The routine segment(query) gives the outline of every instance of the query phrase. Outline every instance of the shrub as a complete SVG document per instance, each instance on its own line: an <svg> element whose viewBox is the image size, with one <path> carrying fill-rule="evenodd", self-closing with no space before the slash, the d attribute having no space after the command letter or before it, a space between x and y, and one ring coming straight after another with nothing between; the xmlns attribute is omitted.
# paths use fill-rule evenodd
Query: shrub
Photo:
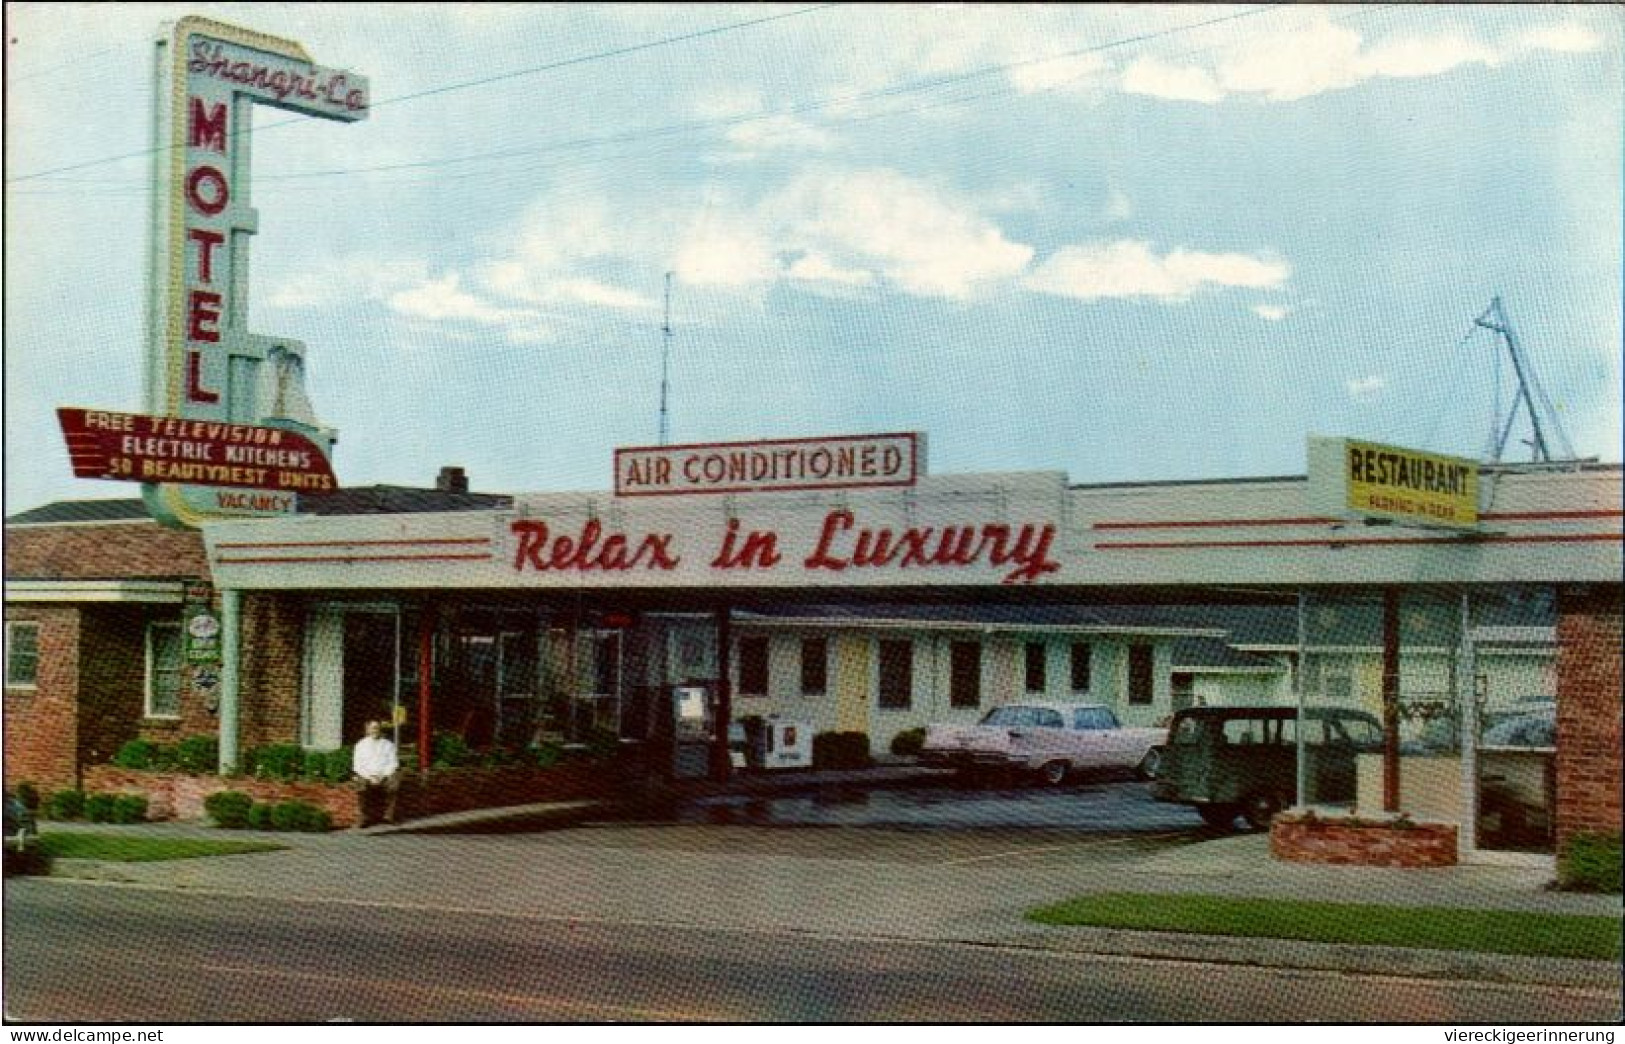
<svg viewBox="0 0 1625 1044"><path fill-rule="evenodd" d="M869 739L865 732L826 732L817 734L813 741L813 764L816 769L854 769L868 767L871 762L869 750Z"/></svg>
<svg viewBox="0 0 1625 1044"><path fill-rule="evenodd" d="M603 728L592 728L585 738L586 755L592 759L614 759L620 752L621 747L618 734L615 730Z"/></svg>
<svg viewBox="0 0 1625 1044"><path fill-rule="evenodd" d="M238 791L225 790L212 793L204 798L204 809L216 826L225 829L240 829L250 824L253 802L250 796Z"/></svg>
<svg viewBox="0 0 1625 1044"><path fill-rule="evenodd" d="M246 820L247 828L255 830L268 831L274 829L271 817L273 805L263 803L254 803L247 809Z"/></svg>
<svg viewBox="0 0 1625 1044"><path fill-rule="evenodd" d="M541 767L550 767L559 762L565 751L560 744L548 742L541 745L534 751L535 764Z"/></svg>
<svg viewBox="0 0 1625 1044"><path fill-rule="evenodd" d="M247 771L256 778L284 781L296 781L302 776L305 763L305 752L298 744L271 744L249 750L246 766Z"/></svg>
<svg viewBox="0 0 1625 1044"><path fill-rule="evenodd" d="M157 767L160 759L160 746L155 742L137 738L129 741L122 745L112 758L112 764L118 767L135 770L151 770Z"/></svg>
<svg viewBox="0 0 1625 1044"><path fill-rule="evenodd" d="M84 816L90 823L108 823L113 821L114 805L116 797L113 793L102 792L88 795L84 801Z"/></svg>
<svg viewBox="0 0 1625 1044"><path fill-rule="evenodd" d="M16 785L16 795L23 805L31 811L39 812L41 805L41 795L35 785L29 782L22 782Z"/></svg>
<svg viewBox="0 0 1625 1044"><path fill-rule="evenodd" d="M902 756L917 756L922 751L926 730L922 727L902 730L894 736L890 744L890 750L893 755Z"/></svg>
<svg viewBox="0 0 1625 1044"><path fill-rule="evenodd" d="M1622 835L1618 833L1581 833L1570 838L1558 861L1559 886L1566 890L1599 892L1620 894L1622 890Z"/></svg>
<svg viewBox="0 0 1625 1044"><path fill-rule="evenodd" d="M433 736L431 750L431 762L433 767L441 768L462 766L473 762L475 758L461 735L450 732L440 732Z"/></svg>
<svg viewBox="0 0 1625 1044"><path fill-rule="evenodd" d="M331 817L329 813L307 802L297 801L278 802L272 806L270 812L270 822L273 830L307 832L324 832L332 829Z"/></svg>
<svg viewBox="0 0 1625 1044"><path fill-rule="evenodd" d="M77 820L84 814L85 795L80 790L64 790L53 793L46 801L44 807L47 818L55 820Z"/></svg>
<svg viewBox="0 0 1625 1044"><path fill-rule="evenodd" d="M195 735L183 739L174 747L172 758L174 768L179 771L195 775L213 774L217 771L219 762L219 743L217 737L208 735Z"/></svg>
<svg viewBox="0 0 1625 1044"><path fill-rule="evenodd" d="M149 800L144 794L126 793L115 796L112 804L110 821L114 823L137 823L146 821L149 807Z"/></svg>
<svg viewBox="0 0 1625 1044"><path fill-rule="evenodd" d="M353 769L353 753L350 747L343 747L330 751L310 751L305 754L303 769L303 777L310 781L332 784L342 784L350 779Z"/></svg>

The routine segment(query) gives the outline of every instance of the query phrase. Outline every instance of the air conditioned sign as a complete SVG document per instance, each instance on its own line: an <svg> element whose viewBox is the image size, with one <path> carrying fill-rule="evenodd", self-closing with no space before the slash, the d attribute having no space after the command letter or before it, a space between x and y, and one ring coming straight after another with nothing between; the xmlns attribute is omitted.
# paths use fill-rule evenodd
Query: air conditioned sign
<svg viewBox="0 0 1625 1044"><path fill-rule="evenodd" d="M272 425L302 432L325 458L334 434L317 423L304 388L304 345L295 340L251 333L247 327L248 241L258 226L249 191L251 116L255 104L348 123L368 116L367 80L313 63L298 43L198 18L184 18L158 44L157 121L147 414L215 424ZM205 519L265 513L265 506L244 509L242 494L220 488L230 484L204 476L161 480L143 489L150 510L164 521L192 526ZM296 498L287 495L278 501L291 513Z"/></svg>
<svg viewBox="0 0 1625 1044"><path fill-rule="evenodd" d="M1445 528L1476 529L1478 525L1480 471L1476 461L1350 439L1311 437L1309 449L1310 494L1316 508L1338 517L1363 517Z"/></svg>
<svg viewBox="0 0 1625 1044"><path fill-rule="evenodd" d="M783 491L902 487L913 486L924 473L924 436L917 433L839 436L818 438L623 448L615 450L615 494L624 497L694 494L729 494Z"/></svg>

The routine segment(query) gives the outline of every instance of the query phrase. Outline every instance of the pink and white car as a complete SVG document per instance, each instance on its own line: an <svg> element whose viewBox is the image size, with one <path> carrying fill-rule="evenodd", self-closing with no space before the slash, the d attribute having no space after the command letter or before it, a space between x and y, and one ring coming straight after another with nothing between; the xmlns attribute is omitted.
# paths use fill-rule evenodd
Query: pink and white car
<svg viewBox="0 0 1625 1044"><path fill-rule="evenodd" d="M922 765L960 769L965 771L1012 770L1035 773L1046 784L1059 785L1073 772L1091 770L1133 770L1146 777L1155 771L1153 748L1166 741L1166 729L1122 727L1111 708L1098 704L1018 703L995 707L976 725L929 725L919 757Z"/></svg>

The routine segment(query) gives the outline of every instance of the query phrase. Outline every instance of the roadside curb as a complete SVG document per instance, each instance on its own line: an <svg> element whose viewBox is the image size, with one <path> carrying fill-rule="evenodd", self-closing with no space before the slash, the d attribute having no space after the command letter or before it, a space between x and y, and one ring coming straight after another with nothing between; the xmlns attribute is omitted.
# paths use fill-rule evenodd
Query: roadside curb
<svg viewBox="0 0 1625 1044"><path fill-rule="evenodd" d="M1014 932L993 934L983 940L988 944L1084 954L1322 971L1405 978L1453 980L1620 991L1623 969L1612 961L1334 943L1087 927L1051 927L1032 925Z"/></svg>

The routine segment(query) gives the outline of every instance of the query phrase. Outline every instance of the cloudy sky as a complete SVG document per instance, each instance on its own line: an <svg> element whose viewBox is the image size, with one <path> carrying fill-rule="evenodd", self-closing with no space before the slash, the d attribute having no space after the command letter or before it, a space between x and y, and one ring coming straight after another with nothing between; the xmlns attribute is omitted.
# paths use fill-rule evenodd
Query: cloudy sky
<svg viewBox="0 0 1625 1044"><path fill-rule="evenodd" d="M369 76L375 111L353 126L259 110L254 137L252 331L305 341L317 414L341 432L335 467L343 484L427 484L441 464L462 464L479 490L607 489L613 449L657 439L663 282L672 272L671 437L677 442L911 430L927 432L934 473L1063 469L1075 483L1302 474L1306 433L1346 435L1476 457L1487 451L1496 403L1496 340L1471 322L1500 294L1577 454L1621 459L1622 13L1617 7L1275 6L628 6L9 3L6 8L5 508L9 514L54 499L135 495L130 485L73 480L52 411L60 405L140 410L153 38L163 20L195 13L300 41L316 61Z"/></svg>

